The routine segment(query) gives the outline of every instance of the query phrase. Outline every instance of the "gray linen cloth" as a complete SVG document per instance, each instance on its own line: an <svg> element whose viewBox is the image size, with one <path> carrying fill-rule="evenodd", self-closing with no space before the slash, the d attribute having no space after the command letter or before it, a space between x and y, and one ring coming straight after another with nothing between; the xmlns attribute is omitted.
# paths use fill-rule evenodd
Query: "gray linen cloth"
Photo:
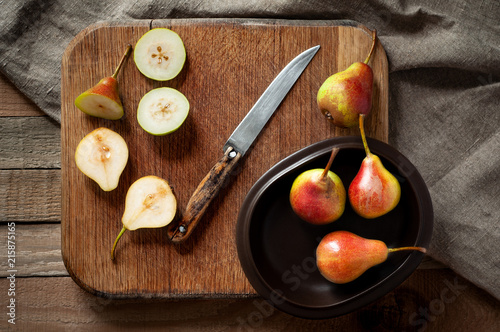
<svg viewBox="0 0 500 332"><path fill-rule="evenodd" d="M25 94L56 121L60 121L60 63L64 49L75 35L89 25L102 20L158 19L207 17L305 19L325 20L350 19L376 29L385 48L390 62L390 142L411 160L422 174L430 190L435 210L435 228L429 254L499 299L500 253L500 129L500 2L496 0L436 1L431 0L411 1L370 0L334 1L308 0L301 1L281 0L203 0L144 1L116 0L111 2L83 0L0 0L0 70Z"/></svg>

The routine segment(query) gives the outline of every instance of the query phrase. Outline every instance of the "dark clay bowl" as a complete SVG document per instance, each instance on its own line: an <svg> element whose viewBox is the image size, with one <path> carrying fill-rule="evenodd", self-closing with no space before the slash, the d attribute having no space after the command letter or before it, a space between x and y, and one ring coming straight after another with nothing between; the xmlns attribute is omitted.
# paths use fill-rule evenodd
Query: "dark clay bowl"
<svg viewBox="0 0 500 332"><path fill-rule="evenodd" d="M329 318L345 314L366 305L389 292L399 285L416 269L424 255L419 252L398 252L389 254L387 261L370 269L357 279L347 284L339 285L327 281L318 271L315 260L315 250L322 237L335 230L347 230L366 238L382 240L390 247L409 246L429 247L433 225L433 212L431 199L424 181L412 163L394 148L378 140L368 139L370 151L380 157L385 167L399 179L402 191L401 200L396 208L384 216L370 220L357 216L347 201L345 211L342 217L329 225L317 226L306 223L293 213L289 201L289 193L293 180L303 171L313 168L325 168L333 146L340 148L331 168L342 180L347 190L350 183L355 176L365 155L360 137L339 137L313 144L291 155L274 166L259 179L247 194L239 214L236 233L238 254L243 269L248 279L257 292L277 308L292 315L304 318L319 319Z"/></svg>

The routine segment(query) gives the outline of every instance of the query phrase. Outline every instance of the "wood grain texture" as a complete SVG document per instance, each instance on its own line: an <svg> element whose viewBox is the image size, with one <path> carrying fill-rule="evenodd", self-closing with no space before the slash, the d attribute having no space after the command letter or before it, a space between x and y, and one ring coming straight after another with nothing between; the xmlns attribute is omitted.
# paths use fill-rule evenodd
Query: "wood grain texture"
<svg viewBox="0 0 500 332"><path fill-rule="evenodd" d="M309 320L292 317L269 306L259 297L227 299L141 300L136 299L114 300L93 296L81 290L69 277L45 278L16 278L16 326L9 326L6 319L0 320L0 330L39 331L162 331L354 331L470 331L481 332L498 331L500 327L500 303L484 292L446 269L428 271L417 271L392 292L364 308L343 316L326 320ZM0 289L5 290L9 288L9 280L2 278L0 282ZM3 296L0 301L0 305L6 309L8 297Z"/></svg>
<svg viewBox="0 0 500 332"><path fill-rule="evenodd" d="M16 244L18 250L16 254L16 266L18 267L17 276L22 277L45 276L69 276L63 262L61 252L61 228L59 224L26 224L15 222L17 231ZM441 269L446 267L427 256L420 265L418 269ZM0 277L8 277L7 268L8 260L7 251L0 251ZM7 234L7 224L0 225L0 238L6 239Z"/></svg>
<svg viewBox="0 0 500 332"><path fill-rule="evenodd" d="M141 75L132 61L126 62L118 78L121 85L121 95L126 115L119 122L88 117L74 107L74 98L105 76L111 75L128 43L133 45L150 27L150 21L127 25L102 24L90 27L78 35L68 47L62 62L62 255L70 274L80 286L93 293L117 297L138 296L166 297L207 295L214 296L245 294L254 292L243 273L236 254L235 227L239 208L247 192L259 177L277 162L307 145L338 135L358 135L358 129L338 129L324 119L316 105L315 96L320 85L329 75L344 69L354 61L364 60L371 46L371 35L360 26L311 21L205 20L185 20L152 21L152 27L168 27L177 32L184 41L187 53L187 63L179 76L169 82L155 82ZM208 209L196 232L180 247L168 242L166 229L144 229L127 233L121 240L120 253L114 263L109 260L108 254L114 239L122 227L121 218L126 191L132 182L146 174L164 177L172 185L181 209L185 207L194 190L216 161L221 158L223 144L272 80L290 60L306 49L319 44L321 48L235 171L236 176L224 188ZM76 146L84 135L102 125L120 133L129 145L130 157L117 189L107 194L77 169L73 161ZM186 95L191 105L190 114L181 128L171 135L160 137L150 136L136 124L135 111L141 97L150 90L162 86L174 87ZM374 109L367 121L367 135L386 141L388 130L387 107L388 89L387 60L382 45L378 43L371 63L375 73Z"/></svg>
<svg viewBox="0 0 500 332"><path fill-rule="evenodd" d="M60 168L60 126L48 117L0 117L0 169L17 169L40 168Z"/></svg>
<svg viewBox="0 0 500 332"><path fill-rule="evenodd" d="M0 222L60 222L61 208L61 185L60 170L0 170Z"/></svg>
<svg viewBox="0 0 500 332"><path fill-rule="evenodd" d="M202 218L207 208L233 174L233 171L242 155L235 151L230 146L226 151L223 156L211 169L199 185L188 202L186 208L180 221L171 223L168 228L168 237L175 243L180 243L186 241L192 233ZM234 157L230 157L231 152L235 153Z"/></svg>
<svg viewBox="0 0 500 332"><path fill-rule="evenodd" d="M68 274L65 268L62 260L60 248L61 236L59 224L48 224L28 225L15 223L15 242L16 250L15 265L17 277L31 277L36 276L40 277L67 276ZM5 277L9 276L7 249L0 251L0 277ZM0 239L7 239L7 232L8 228L5 224L0 227Z"/></svg>
<svg viewBox="0 0 500 332"><path fill-rule="evenodd" d="M45 114L28 98L24 95L18 92L17 88L0 72L0 80L3 84L0 84L0 117L5 116L45 116Z"/></svg>

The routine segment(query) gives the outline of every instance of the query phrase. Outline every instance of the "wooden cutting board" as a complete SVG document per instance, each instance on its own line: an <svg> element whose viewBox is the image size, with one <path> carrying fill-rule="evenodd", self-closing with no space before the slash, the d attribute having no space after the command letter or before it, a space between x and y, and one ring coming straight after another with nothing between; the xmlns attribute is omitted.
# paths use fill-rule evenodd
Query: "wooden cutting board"
<svg viewBox="0 0 500 332"><path fill-rule="evenodd" d="M239 209L249 189L270 167L292 153L311 144L334 136L359 134L358 128L340 130L326 121L316 105L316 94L322 82L330 75L346 68L353 62L364 60L370 48L371 37L368 29L352 21L301 21L221 19L176 19L170 20L99 23L84 30L69 44L62 60L62 256L67 269L78 285L94 294L112 297L165 297L238 296L255 293L241 269L236 251L235 230ZM298 54L317 44L321 48L273 116L229 182L214 200L192 236L183 245L174 245L168 241L166 229L143 229L125 233L118 246L115 261L110 261L110 252L113 242L120 230L126 192L130 185L141 176L155 175L166 179L173 188L182 212L195 188L222 154L222 146L241 120L281 69ZM167 27L177 32L185 43L187 59L184 69L175 79L165 82L156 82L143 76L137 69L131 55L118 76L125 115L122 119L114 121L89 117L74 106L75 98L102 78L112 74L128 44L134 45L143 34L153 27ZM129 159L117 189L107 193L77 169L74 160L75 148L85 135L97 127L107 127L122 135L129 147ZM173 87L185 94L191 105L190 113L183 126L171 135L160 137L150 136L136 122L136 108L142 96L152 89L163 86ZM366 121L367 135L383 141L388 140L388 62L382 45L378 42L371 64L375 75L373 111Z"/></svg>

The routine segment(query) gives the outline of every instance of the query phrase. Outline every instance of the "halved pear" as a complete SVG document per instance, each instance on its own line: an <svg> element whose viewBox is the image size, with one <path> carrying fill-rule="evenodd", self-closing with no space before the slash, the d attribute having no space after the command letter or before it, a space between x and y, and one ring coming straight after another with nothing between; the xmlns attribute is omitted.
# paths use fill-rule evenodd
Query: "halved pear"
<svg viewBox="0 0 500 332"><path fill-rule="evenodd" d="M182 93L175 89L166 87L154 89L145 94L139 103L137 113L137 119L139 124L144 130L153 135L166 135L178 129L188 116L190 106L188 100Z"/></svg>
<svg viewBox="0 0 500 332"><path fill-rule="evenodd" d="M176 32L166 28L156 28L147 32L140 38L136 44L134 52L134 62L141 73L147 77L159 81L164 81L172 79L178 75L182 69L186 58L186 51L182 40Z"/></svg>
<svg viewBox="0 0 500 332"><path fill-rule="evenodd" d="M118 120L125 114L119 94L119 85L117 80L117 76L126 59L130 53L131 49L131 45L128 46L120 62L113 75L102 79L94 86L79 95L75 100L75 106L85 113L89 115L111 120Z"/></svg>
<svg viewBox="0 0 500 332"><path fill-rule="evenodd" d="M127 145L122 136L115 132L106 128L102 127L92 131L83 138L78 145L75 152L75 161L78 168L86 175L93 180L105 191L110 191L118 187L119 179L127 163L129 153Z"/></svg>
<svg viewBox="0 0 500 332"><path fill-rule="evenodd" d="M113 260L116 246L119 240L126 230L135 230L141 228L157 228L166 226L174 219L177 209L177 202L175 196L166 180L156 176L150 175L141 178L135 181L130 187L126 196L124 213L122 217L122 221L123 227L113 245L111 252L111 259Z"/></svg>

